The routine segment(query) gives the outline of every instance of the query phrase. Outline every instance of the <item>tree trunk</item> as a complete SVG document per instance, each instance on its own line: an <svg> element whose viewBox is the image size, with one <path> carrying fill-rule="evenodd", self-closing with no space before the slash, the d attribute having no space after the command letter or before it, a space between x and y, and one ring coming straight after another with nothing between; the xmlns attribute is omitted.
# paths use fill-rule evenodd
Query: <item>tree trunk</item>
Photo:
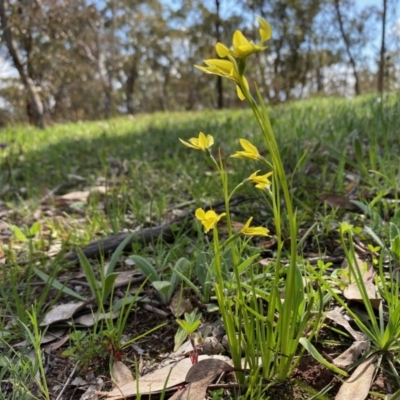
<svg viewBox="0 0 400 400"><path fill-rule="evenodd" d="M383 93L384 87L384 78L385 62L386 48L385 44L386 28L387 5L387 0L383 0L382 23L382 31L381 42L380 55L378 75L377 89L379 93Z"/></svg>
<svg viewBox="0 0 400 400"><path fill-rule="evenodd" d="M221 76L217 76L217 80L216 84L217 88L217 108L219 109L223 109L224 107L223 84L222 78ZM216 16L215 25L217 42L220 42L220 29L221 25L220 16L220 0L215 0L216 10Z"/></svg>
<svg viewBox="0 0 400 400"><path fill-rule="evenodd" d="M342 15L340 9L339 0L335 0L334 3L341 34L343 40L345 44L346 49L353 72L354 80L355 78L355 83L354 88L356 96L360 95L361 94L358 74L355 60L352 55L351 50L350 41L345 32L343 24Z"/></svg>
<svg viewBox="0 0 400 400"><path fill-rule="evenodd" d="M138 75L136 61L134 60L133 59L132 64L127 73L127 77L125 89L126 103L127 114L133 115L134 113L134 109L133 98L135 83Z"/></svg>
<svg viewBox="0 0 400 400"><path fill-rule="evenodd" d="M34 125L42 129L45 129L44 112L43 104L39 95L39 88L37 88L32 78L29 74L28 70L24 64L20 52L14 39L11 25L9 23L7 14L8 10L8 0L0 0L0 20L2 31L2 35L13 63L18 72L27 94L27 104L29 105L30 115L28 115L29 119L32 119Z"/></svg>

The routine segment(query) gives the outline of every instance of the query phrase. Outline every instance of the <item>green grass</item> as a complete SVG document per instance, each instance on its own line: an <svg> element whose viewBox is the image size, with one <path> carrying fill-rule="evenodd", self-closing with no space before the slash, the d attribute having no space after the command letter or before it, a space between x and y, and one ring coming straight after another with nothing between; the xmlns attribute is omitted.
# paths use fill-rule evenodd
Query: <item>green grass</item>
<svg viewBox="0 0 400 400"><path fill-rule="evenodd" d="M27 127L10 127L0 132L0 142L8 144L6 149L0 149L0 194L6 222L27 231L35 221L40 221L40 230L31 241L23 242L14 236L10 243L0 247L0 259L5 256L8 260L0 266L0 275L3 283L13 282L14 292L4 285L0 302L1 315L0 332L11 332L12 340L24 339L29 317L21 318L24 326L8 326L13 315L21 314L33 297L45 302L28 283L38 279L32 274L36 265L51 276L55 270L64 271L66 267L59 259L49 263L45 255L52 243L59 241L67 251L74 244L83 245L96 238L140 226L151 226L172 218L175 209L186 202L191 208L223 198L217 174L201 152L189 151L178 140L197 136L199 131L213 135L216 143L213 148L214 156L218 157L218 148L227 169L231 188L254 171L248 162L228 158L239 148L238 139L245 138L262 148L258 127L247 110L202 111L204 112L142 115L105 121L51 126L42 131ZM398 214L398 189L400 185L399 153L400 141L400 97L391 94L381 100L372 96L352 100L338 99L317 99L279 106L270 110L271 120L289 180L302 231L309 231L305 244L308 250L322 255L338 245L338 237L331 233L345 217L357 226L370 226L382 241L388 243L387 222ZM173 245L167 246L159 241L150 249L138 248L136 252L152 259L157 268L172 264L207 245L207 241L180 236ZM57 195L85 189L96 185L109 187L107 197L93 195L87 203L69 207L59 203L52 197L40 203L49 191L57 189ZM370 212L350 213L342 208L332 209L317 198L322 194L347 195L352 189L358 201L365 204ZM247 217L234 217L244 222L250 214L261 224L271 225L271 215L261 199L244 206L241 210ZM5 299L20 296L20 303L13 307ZM49 288L49 299L58 299L60 294ZM250 197L258 194L252 188L245 188L244 193ZM21 367L27 376L27 361ZM8 376L4 371L0 375L4 380ZM19 374L16 363L13 374ZM365 237L365 242L372 243L371 238ZM393 202L384 201L388 196ZM165 272L162 279L169 278Z"/></svg>

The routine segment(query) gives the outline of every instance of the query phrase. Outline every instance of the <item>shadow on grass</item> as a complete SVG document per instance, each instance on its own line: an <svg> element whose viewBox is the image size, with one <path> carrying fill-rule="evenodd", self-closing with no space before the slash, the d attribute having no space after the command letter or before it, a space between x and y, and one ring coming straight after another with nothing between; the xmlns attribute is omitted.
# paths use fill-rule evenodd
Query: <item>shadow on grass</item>
<svg viewBox="0 0 400 400"><path fill-rule="evenodd" d="M263 147L258 128L249 111L235 111L158 114L90 123L56 125L43 132L30 128L8 129L6 133L2 133L0 141L7 143L8 147L0 150L0 188L3 199L10 200L20 197L34 199L42 197L46 192L62 185L64 191L76 190L82 186L83 178L86 185L113 183L116 177L140 196L155 196L159 193L166 193L178 199L213 195L217 181L213 168L203 153L188 149L179 142L179 137L187 140L202 131L214 135L216 145L212 148L217 159L219 147L222 158L229 168L233 163L229 155L239 148L237 138L246 138ZM338 165L342 165L344 169L355 169L354 163L360 162L360 154L356 157L356 142L360 143L365 171L379 167L383 170L382 160L388 160L387 165L396 156L394 149L400 145L398 96L392 95L382 103L377 97L369 96L355 100L333 99L318 99L277 107L272 110L271 117L288 174L295 169L298 161L307 153L301 166L297 166L297 177L307 177L306 171L312 163L315 167L312 178L319 186L324 182L336 186ZM245 161L235 161L232 185L238 182L250 172L264 167ZM352 166L345 163L342 159L353 162ZM322 175L323 164L328 166Z"/></svg>
<svg viewBox="0 0 400 400"><path fill-rule="evenodd" d="M220 146L223 159L229 154L236 138L242 135L242 127L246 124L244 116L237 112L206 112L194 114L158 114L129 119L121 118L109 121L51 126L44 132L31 129L13 128L3 135L2 141L7 144L7 148L1 149L0 180L3 190L3 198L10 200L20 197L32 199L40 198L49 190L62 186L59 192L75 190L85 185L114 183L115 179L139 191L156 194L157 190L168 193L178 181L186 179L192 187L196 182L204 185L204 173L212 167L203 153L186 148L179 142L179 138L187 140L202 131L213 135Z"/></svg>

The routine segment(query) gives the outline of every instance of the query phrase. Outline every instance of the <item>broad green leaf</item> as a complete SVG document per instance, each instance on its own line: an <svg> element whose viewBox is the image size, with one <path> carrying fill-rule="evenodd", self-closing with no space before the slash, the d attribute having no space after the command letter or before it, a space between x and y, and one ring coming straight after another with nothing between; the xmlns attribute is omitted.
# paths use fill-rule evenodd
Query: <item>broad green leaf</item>
<svg viewBox="0 0 400 400"><path fill-rule="evenodd" d="M27 242L28 240L28 239L21 230L21 229L14 225L11 225L11 228L13 232L16 239L20 242Z"/></svg>
<svg viewBox="0 0 400 400"><path fill-rule="evenodd" d="M113 254L107 268L106 276L114 272L115 267L120 256L123 251L128 243L129 243L134 235L134 233L128 235L119 245Z"/></svg>
<svg viewBox="0 0 400 400"><path fill-rule="evenodd" d="M196 277L200 283L200 284L203 288L208 278L208 270L209 272L208 265L208 258L206 254L202 252L197 255L195 263L195 269Z"/></svg>
<svg viewBox="0 0 400 400"><path fill-rule="evenodd" d="M170 279L171 284L169 296L172 297L174 291L177 285L181 280L181 276L184 275L188 275L190 268L190 261L185 258L181 257L183 258L179 258L175 265L173 269L172 268L173 272ZM178 271L181 273L179 274L174 271Z"/></svg>
<svg viewBox="0 0 400 400"><path fill-rule="evenodd" d="M121 299L114 303L113 308L112 307L113 312L117 312L118 311L122 308L131 305L132 303L134 304L139 301L144 301L144 299L136 295L134 296L128 295L130 296L125 297Z"/></svg>
<svg viewBox="0 0 400 400"><path fill-rule="evenodd" d="M94 297L98 303L98 305L102 304L102 300L101 295L99 284L96 279L95 276L93 269L89 261L81 249L78 248L77 251L78 257L83 270L85 274L86 278L91 290Z"/></svg>
<svg viewBox="0 0 400 400"><path fill-rule="evenodd" d="M187 277L183 275L180 271L177 270L173 267L170 268L174 271L175 275L176 274L197 294L201 300L202 301L204 302L202 294L198 287Z"/></svg>
<svg viewBox="0 0 400 400"><path fill-rule="evenodd" d="M178 350L179 348L185 341L188 336L186 332L180 327L179 327L175 335L174 340L174 352Z"/></svg>
<svg viewBox="0 0 400 400"><path fill-rule="evenodd" d="M153 281L152 284L158 293L163 303L167 305L169 302L171 297L169 295L171 284L169 281Z"/></svg>
<svg viewBox="0 0 400 400"><path fill-rule="evenodd" d="M357 139L355 139L354 144L354 149L356 157L359 162L361 161L365 161L363 159L363 152L361 144L359 140Z"/></svg>
<svg viewBox="0 0 400 400"><path fill-rule="evenodd" d="M390 225L390 249L393 254L396 258L398 260L400 260L400 231L399 227L395 224L391 222Z"/></svg>
<svg viewBox="0 0 400 400"><path fill-rule="evenodd" d="M37 276L45 282L51 284L51 286L60 291L77 299L85 301L88 300L73 290L67 287L63 284L57 280L50 277L50 276L36 268L34 268L34 271Z"/></svg>
<svg viewBox="0 0 400 400"><path fill-rule="evenodd" d="M39 231L41 227L41 223L38 221L34 223L29 230L29 233L30 237L34 237L35 236L38 231L39 233Z"/></svg>
<svg viewBox="0 0 400 400"><path fill-rule="evenodd" d="M196 331L201 322L200 320L195 321L191 322L186 321L177 319L176 321L181 328L188 334L190 334Z"/></svg>
<svg viewBox="0 0 400 400"><path fill-rule="evenodd" d="M244 261L237 267L240 275L241 274L244 273L247 269L254 261L256 259L259 257L259 254L255 254Z"/></svg>
<svg viewBox="0 0 400 400"><path fill-rule="evenodd" d="M146 259L140 256L136 255L132 255L128 257L135 262L135 264L140 270L149 280L151 282L157 281L159 280L159 276L156 270L152 264Z"/></svg>
<svg viewBox="0 0 400 400"><path fill-rule="evenodd" d="M103 302L107 299L111 292L114 285L115 281L118 276L118 274L117 273L113 273L108 275L107 276L106 278L105 278L103 290Z"/></svg>

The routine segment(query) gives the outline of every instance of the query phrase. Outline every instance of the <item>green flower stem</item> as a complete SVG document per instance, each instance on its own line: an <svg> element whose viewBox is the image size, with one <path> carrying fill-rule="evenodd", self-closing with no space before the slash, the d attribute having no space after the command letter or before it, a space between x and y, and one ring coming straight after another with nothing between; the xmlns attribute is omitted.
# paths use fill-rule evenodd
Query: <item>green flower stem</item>
<svg viewBox="0 0 400 400"><path fill-rule="evenodd" d="M232 314L230 299L225 298L225 285L223 277L220 253L219 237L217 225L213 227L213 238L215 261L215 265L217 278L217 282L214 285L219 307L222 317L228 340L233 362L236 368L241 368L241 339L240 341L241 334L236 334L237 330L235 327L235 316L237 313L237 305L236 307L235 314ZM239 381L243 382L244 376L242 372L237 375ZM240 290L238 295L243 296ZM233 269L237 271L237 268Z"/></svg>
<svg viewBox="0 0 400 400"><path fill-rule="evenodd" d="M271 156L273 165L272 188L272 202L278 249L276 262L277 268L280 268L280 258L283 245L281 228L280 193L282 189L288 217L289 221L290 239L290 262L287 274L285 292L288 294L296 293L296 284L295 280L296 274L297 242L297 231L296 214L294 211L287 181L277 143L272 128L266 107L258 91L259 106L244 83L244 75L239 75L239 82L242 92L249 103L261 129L266 144ZM294 300L295 296L290 295L286 295L285 300L281 307L279 323L281 329L280 334L280 350L283 355L277 378L279 380L285 380L289 370L296 346L294 342L296 336L296 323L293 319L295 305ZM273 315L275 308L279 304L275 304L280 295L276 292L271 294L271 298L274 302L269 305L268 320L272 322ZM279 273L276 273L274 281L274 291L277 291L275 283L278 283Z"/></svg>
<svg viewBox="0 0 400 400"><path fill-rule="evenodd" d="M218 163L213 156L209 153L211 159L220 175L220 177L223 189L223 195L225 206L226 217L228 233L229 238L232 238L234 235L232 230L232 226L230 212L230 200L234 191L241 185L239 184L229 196L228 180L227 173L223 167L221 157L220 158L220 163ZM236 247L232 244L231 248L233 263L234 267L239 264L239 257L236 250Z"/></svg>
<svg viewBox="0 0 400 400"><path fill-rule="evenodd" d="M228 198L228 203L229 203L235 193L238 189L244 185L244 182L246 182L246 180L242 182L237 185L231 192Z"/></svg>

